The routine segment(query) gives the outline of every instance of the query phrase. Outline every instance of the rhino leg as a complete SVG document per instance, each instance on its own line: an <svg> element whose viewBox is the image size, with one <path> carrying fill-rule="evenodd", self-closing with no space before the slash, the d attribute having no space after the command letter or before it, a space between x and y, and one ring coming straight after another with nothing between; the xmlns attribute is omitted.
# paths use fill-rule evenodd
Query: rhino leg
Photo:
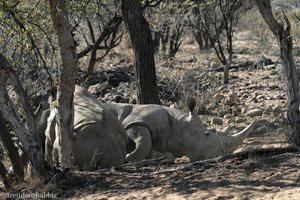
<svg viewBox="0 0 300 200"><path fill-rule="evenodd" d="M59 167L60 162L59 159L61 156L60 154L61 150L61 146L59 144L58 139L59 138L55 139L52 149L52 153L48 156L50 157L52 156L51 160L52 160L53 163L51 163L57 167Z"/></svg>
<svg viewBox="0 0 300 200"><path fill-rule="evenodd" d="M149 131L146 127L140 126L132 126L126 130L126 132L129 138L134 141L135 145L135 150L132 152L126 155L126 160L129 161L133 161L142 160L146 158L150 153L152 145L152 141L150 132Z"/></svg>
<svg viewBox="0 0 300 200"><path fill-rule="evenodd" d="M52 155L53 148L53 144L46 138L45 141L45 150L44 148L45 152L45 160L52 164L53 164Z"/></svg>

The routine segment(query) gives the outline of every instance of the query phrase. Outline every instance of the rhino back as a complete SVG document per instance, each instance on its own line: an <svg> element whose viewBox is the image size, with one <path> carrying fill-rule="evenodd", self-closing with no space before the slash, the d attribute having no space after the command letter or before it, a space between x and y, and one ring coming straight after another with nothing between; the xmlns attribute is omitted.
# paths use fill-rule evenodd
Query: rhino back
<svg viewBox="0 0 300 200"><path fill-rule="evenodd" d="M125 118L129 116L132 112L134 105L121 103L104 103L103 106L111 113L121 122L123 122Z"/></svg>

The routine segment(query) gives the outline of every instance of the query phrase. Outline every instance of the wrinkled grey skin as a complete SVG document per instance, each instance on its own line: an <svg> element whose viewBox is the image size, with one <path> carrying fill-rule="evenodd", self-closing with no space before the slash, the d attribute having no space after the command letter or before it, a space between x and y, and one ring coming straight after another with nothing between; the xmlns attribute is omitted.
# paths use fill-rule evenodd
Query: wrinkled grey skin
<svg viewBox="0 0 300 200"><path fill-rule="evenodd" d="M109 112L84 88L76 86L74 94L74 135L75 139L74 146L74 164L80 169L94 169L115 166L123 164L125 160L127 140L128 140L124 129L122 125L115 116L114 116ZM58 160L60 145L58 138L55 138L55 129L56 123L55 116L55 112L51 111L49 116L47 128L45 132L46 136L45 143L45 155L48 162L52 163ZM40 125L44 127L44 123Z"/></svg>
<svg viewBox="0 0 300 200"><path fill-rule="evenodd" d="M128 139L123 126L117 118L108 111L85 89L79 86L76 86L74 96L74 136L75 134L74 153L75 165L80 169L95 169L121 165L125 162L126 150ZM54 164L58 157L58 149L60 148L55 132L56 120L55 113L47 109L37 116L37 133L45 154L45 158L50 164ZM27 174L32 174L33 172L27 157L23 152L19 152L24 165L28 167ZM12 167L10 167L9 173L14 173Z"/></svg>
<svg viewBox="0 0 300 200"><path fill-rule="evenodd" d="M158 105L138 105L110 103L102 104L121 121L125 128L126 132L130 139L134 141L135 145L135 149L125 156L128 161L141 160L150 157L155 157L166 156L168 160L172 160L177 157L185 156L189 157L191 161L213 158L233 151L239 146L252 130L256 122L254 122L241 132L231 136L220 133L210 132L198 117L192 114L195 105L195 101L189 104L190 114L176 109Z"/></svg>

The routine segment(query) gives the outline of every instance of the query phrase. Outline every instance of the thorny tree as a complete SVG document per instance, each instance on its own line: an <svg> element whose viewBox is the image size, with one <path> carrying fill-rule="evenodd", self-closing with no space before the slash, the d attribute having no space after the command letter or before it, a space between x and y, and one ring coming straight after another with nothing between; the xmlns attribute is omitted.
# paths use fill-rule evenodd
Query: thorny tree
<svg viewBox="0 0 300 200"><path fill-rule="evenodd" d="M37 171L40 176L47 178L49 174L48 173L49 171L43 157L43 152L36 133L37 131L34 115L25 92L21 85L20 81L13 68L7 59L0 53L0 110L2 114L12 126L17 137L21 144L21 149L25 152L32 164L33 168ZM16 110L17 106L14 104L18 103L20 108L22 108L25 116L26 124L22 123L20 111ZM15 93L17 101L13 101L11 96L12 92Z"/></svg>
<svg viewBox="0 0 300 200"><path fill-rule="evenodd" d="M153 32L153 40L155 47L155 51L163 58L171 58L175 56L179 49L182 43L184 32L185 34L186 22L186 13L189 8L190 4L186 3L182 0L170 0L159 3L157 6L148 8L145 13L150 23L151 28Z"/></svg>
<svg viewBox="0 0 300 200"><path fill-rule="evenodd" d="M291 24L283 12L283 17L286 23L286 27L282 24L277 21L273 15L270 0L256 0L256 3L263 18L268 25L273 34L277 37L278 43L280 50L280 57L282 61L284 74L286 78L285 77L286 94L287 92L288 102L287 117L292 128L292 132L290 136L291 141L300 147L300 126L299 105L300 101L299 90L299 82L298 75L295 64L293 59L293 55L292 51L293 49L293 43L291 35Z"/></svg>
<svg viewBox="0 0 300 200"><path fill-rule="evenodd" d="M120 44L123 33L120 27L123 21L123 20L119 13L119 7L117 3L108 1L105 3L102 1L95 1L85 0L80 2L76 1L70 1L68 8L69 13L70 21L73 22L72 32L74 35L75 39L79 45L77 51L78 49L77 58L79 62L87 58L88 60L87 64L81 63L86 69L86 77L92 75L94 68L98 62L102 61L102 60L112 49Z"/></svg>
<svg viewBox="0 0 300 200"><path fill-rule="evenodd" d="M210 1L204 0L199 1L195 1L194 5L192 6L192 10L190 20L190 25L194 31L195 36L200 48L207 48L211 47L214 49L219 60L224 66L224 74L223 81L226 85L229 80L229 70L232 63L233 57L233 36L237 25L240 18L249 10L253 7L252 1L248 0L214 0Z"/></svg>
<svg viewBox="0 0 300 200"><path fill-rule="evenodd" d="M56 118L57 124L57 133L54 144L59 144L61 148L58 153L58 162L62 164L63 167L71 167L72 165L73 148L74 118L74 109L73 98L75 86L75 72L77 64L77 59L75 42L71 32L71 27L69 23L64 0L49 0L50 7L53 24L58 39L58 43L60 48L60 52L62 64L60 70L59 79L59 83L56 97L57 105L52 106L51 107L55 113L57 108Z"/></svg>

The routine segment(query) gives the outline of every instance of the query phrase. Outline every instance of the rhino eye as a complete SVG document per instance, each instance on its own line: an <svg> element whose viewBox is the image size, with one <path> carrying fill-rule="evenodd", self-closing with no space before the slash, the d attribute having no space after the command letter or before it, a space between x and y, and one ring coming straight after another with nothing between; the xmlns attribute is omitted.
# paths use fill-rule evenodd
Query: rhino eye
<svg viewBox="0 0 300 200"><path fill-rule="evenodd" d="M204 133L205 136L209 136L210 134L211 133L207 131L205 132Z"/></svg>

